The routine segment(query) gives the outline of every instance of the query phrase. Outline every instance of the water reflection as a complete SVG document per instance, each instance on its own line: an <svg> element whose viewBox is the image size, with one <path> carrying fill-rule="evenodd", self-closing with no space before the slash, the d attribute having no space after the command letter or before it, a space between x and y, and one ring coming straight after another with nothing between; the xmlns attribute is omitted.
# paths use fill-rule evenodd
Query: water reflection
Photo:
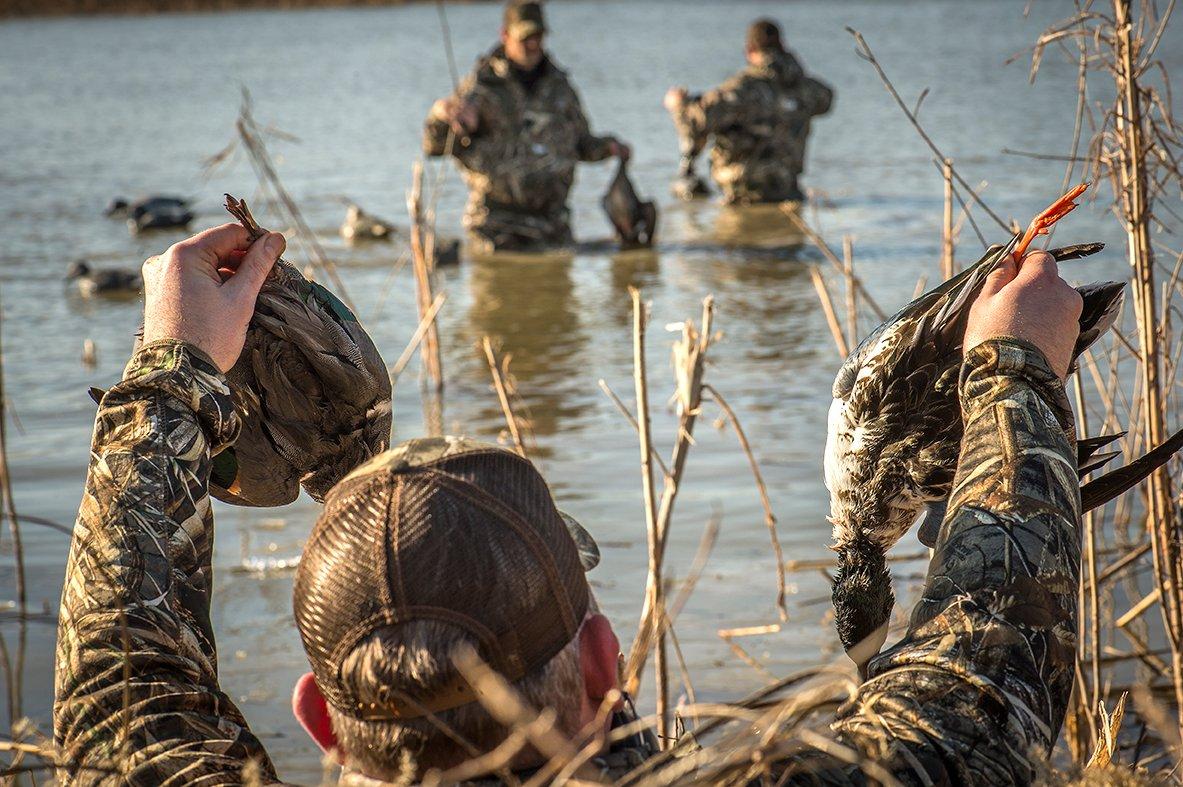
<svg viewBox="0 0 1183 787"><path fill-rule="evenodd" d="M567 421L576 419L588 410L587 398L575 391L586 386L583 355L589 343L572 279L573 257L569 255L507 256L473 260L469 278L470 302L467 314L466 341L478 355L480 339L488 334L512 360L510 369L529 409L533 433L540 438L560 433ZM501 419L494 398L488 398L489 404L481 408L481 419L491 422Z"/></svg>
<svg viewBox="0 0 1183 787"><path fill-rule="evenodd" d="M655 286L660 278L660 256L654 248L621 251L611 257L610 288L605 311L616 325L631 325L632 313L629 287L636 288L644 292Z"/></svg>
<svg viewBox="0 0 1183 787"><path fill-rule="evenodd" d="M780 203L763 205L739 206L723 206L717 211L714 227L714 238L720 243L731 248L740 248L749 250L792 248L800 246L805 239L784 214Z"/></svg>

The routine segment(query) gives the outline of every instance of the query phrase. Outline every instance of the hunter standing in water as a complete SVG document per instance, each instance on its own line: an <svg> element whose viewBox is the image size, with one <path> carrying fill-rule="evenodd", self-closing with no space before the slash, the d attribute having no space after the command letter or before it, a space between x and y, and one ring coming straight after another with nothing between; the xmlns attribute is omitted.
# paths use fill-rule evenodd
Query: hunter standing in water
<svg viewBox="0 0 1183 787"><path fill-rule="evenodd" d="M684 87L672 87L663 102L673 118L682 144L682 178L692 177L693 162L713 134L715 143L711 155L711 174L723 193L726 204L744 204L803 200L798 180L804 170L805 148L812 118L829 112L834 94L827 85L807 75L794 55L783 47L779 26L763 18L748 28L745 49L748 66L718 87L700 96L689 96ZM684 196L702 192L701 186L686 188Z"/></svg>
<svg viewBox="0 0 1183 787"><path fill-rule="evenodd" d="M501 251L543 251L573 244L567 196L574 181L576 163L600 161L612 156L627 160L630 147L614 137L593 135L578 96L564 71L552 61L543 46L546 29L541 4L534 2L510 2L505 9L500 45L480 59L452 96L434 102L424 129L424 151L429 156L453 155L459 163L470 192L464 220L472 249L480 254Z"/></svg>

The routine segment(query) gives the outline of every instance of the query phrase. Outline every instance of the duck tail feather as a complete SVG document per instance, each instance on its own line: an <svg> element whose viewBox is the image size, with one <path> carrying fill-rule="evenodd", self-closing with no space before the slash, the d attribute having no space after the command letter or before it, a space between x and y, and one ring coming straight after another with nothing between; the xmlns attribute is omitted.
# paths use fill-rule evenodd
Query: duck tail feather
<svg viewBox="0 0 1183 787"><path fill-rule="evenodd" d="M1082 511L1088 511L1105 504L1131 488L1143 480L1159 467L1165 464L1183 445L1183 428L1173 434L1160 444L1132 462L1087 483L1081 489Z"/></svg>
<svg viewBox="0 0 1183 787"><path fill-rule="evenodd" d="M1083 258L1097 253L1105 248L1104 242L1094 242L1090 243L1078 244L1050 249L1046 251L1058 262L1070 261Z"/></svg>
<svg viewBox="0 0 1183 787"><path fill-rule="evenodd" d="M1080 332L1074 348L1073 363L1085 350L1111 328L1116 321L1124 295L1125 282L1103 282L1076 287L1083 300L1083 307L1079 320Z"/></svg>

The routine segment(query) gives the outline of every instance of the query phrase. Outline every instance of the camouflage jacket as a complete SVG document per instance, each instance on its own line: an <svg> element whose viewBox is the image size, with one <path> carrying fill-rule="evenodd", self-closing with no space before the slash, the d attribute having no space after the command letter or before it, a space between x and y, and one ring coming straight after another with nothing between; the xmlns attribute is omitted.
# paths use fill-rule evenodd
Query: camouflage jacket
<svg viewBox="0 0 1183 787"><path fill-rule="evenodd" d="M711 135L715 143L711 153L711 173L729 203L749 203L799 199L797 178L804 171L805 147L812 117L829 112L833 93L827 85L806 75L794 56L787 52L776 55L765 65L750 65L718 87L701 96L688 98L673 116L680 137L685 166L702 151Z"/></svg>
<svg viewBox="0 0 1183 787"><path fill-rule="evenodd" d="M837 740L905 784L1029 784L1047 759L1062 726L1075 674L1080 501L1071 413L1063 386L1038 350L1028 343L1009 339L986 342L968 352L961 371L960 391L965 431L954 487L920 602L914 608L905 639L870 662L870 676L833 725ZM820 754L793 760L789 784L869 784L872 773Z"/></svg>
<svg viewBox="0 0 1183 787"><path fill-rule="evenodd" d="M1069 438L1071 415L1062 385L1033 346L1007 339L985 343L967 354L960 383L966 434L954 489L925 590L904 640L871 662L871 676L833 724L838 741L908 783L1027 783L1058 737L1073 679L1079 551L1079 490ZM235 440L239 427L225 379L205 356L183 343L159 342L143 346L128 363L123 379L103 396L96 420L91 464L75 530L63 592L56 663L55 738L62 751L65 784L239 785L248 767L265 783L277 780L268 755L231 699L220 689L210 609L213 526L208 490L211 456ZM862 770L819 753L784 762L790 783L859 784L867 782Z"/></svg>
<svg viewBox="0 0 1183 787"><path fill-rule="evenodd" d="M122 380L103 395L96 419L89 470L73 538L60 610L55 677L54 733L66 764L59 776L70 784L226 785L243 783L243 769L250 761L263 782L277 781L271 761L235 704L219 687L214 635L210 619L211 565L214 532L208 485L212 456L235 440L240 428L225 378L204 354L178 342L155 342L139 348L127 366Z"/></svg>
<svg viewBox="0 0 1183 787"><path fill-rule="evenodd" d="M451 140L451 153L458 162L470 192L464 223L470 233L487 242L488 250L541 248L566 245L571 243L567 197L574 182L576 163L607 159L613 137L593 135L578 96L565 72L546 56L540 65L541 73L529 89L515 75L500 46L478 61L476 67L462 82L453 98L475 102L479 119L477 131L469 137ZM433 115L425 123L423 144L426 155L437 156L448 154L450 130L447 122Z"/></svg>

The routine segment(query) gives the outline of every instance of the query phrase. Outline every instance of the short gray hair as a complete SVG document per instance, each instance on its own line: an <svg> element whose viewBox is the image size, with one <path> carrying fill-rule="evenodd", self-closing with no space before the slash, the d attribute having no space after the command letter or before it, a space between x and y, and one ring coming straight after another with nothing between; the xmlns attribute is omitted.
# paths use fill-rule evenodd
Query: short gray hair
<svg viewBox="0 0 1183 787"><path fill-rule="evenodd" d="M329 714L337 740L347 759L347 765L373 778L390 780L408 776L403 772L408 754L420 775L432 768L447 769L472 758L470 751L453 737L453 733L483 753L494 749L511 731L493 719L478 701L426 717L406 720L358 720L329 706ZM364 702L382 702L389 696L383 688L395 684L414 687L425 696L441 685L440 677L455 674L445 660L461 646L476 647L477 643L466 632L442 622L424 620L377 630L358 644L343 661L340 670L341 687ZM525 703L536 709L551 708L556 712L558 729L572 735L577 732L583 686L578 635L548 662L511 684ZM594 601L587 614L593 614Z"/></svg>

